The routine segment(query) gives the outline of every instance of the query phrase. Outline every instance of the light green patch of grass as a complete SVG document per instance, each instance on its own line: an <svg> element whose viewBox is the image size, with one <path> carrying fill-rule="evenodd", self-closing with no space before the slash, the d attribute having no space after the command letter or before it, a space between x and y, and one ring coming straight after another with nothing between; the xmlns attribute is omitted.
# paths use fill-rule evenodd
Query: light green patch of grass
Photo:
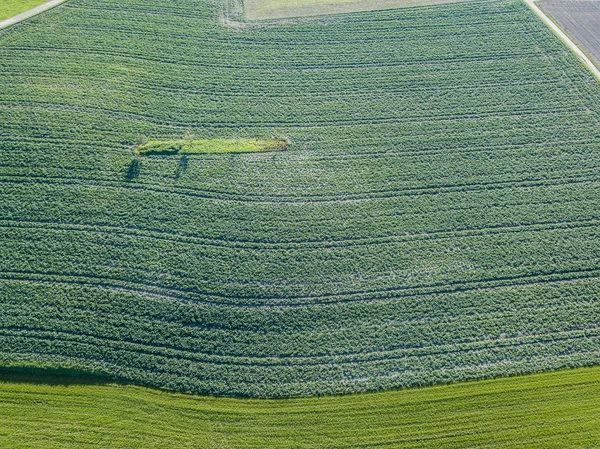
<svg viewBox="0 0 600 449"><path fill-rule="evenodd" d="M0 376L0 447L13 448L134 448L321 448L389 447L394 448L453 448L472 447L499 448L597 447L600 442L600 367L594 367L515 377L378 393L279 400L255 400L192 396L128 385L111 384L84 378L30 376L22 373Z"/></svg>
<svg viewBox="0 0 600 449"><path fill-rule="evenodd" d="M464 0L245 0L245 18L248 20L260 20L322 15L366 11L392 9L459 2Z"/></svg>
<svg viewBox="0 0 600 449"><path fill-rule="evenodd" d="M227 153L246 153L263 152L282 151L288 148L289 142L285 139L196 139L192 140L186 139L169 141L151 140L137 146L137 152L142 155L159 155L192 154Z"/></svg>
<svg viewBox="0 0 600 449"><path fill-rule="evenodd" d="M47 2L49 0L0 0L0 21L13 17L21 13Z"/></svg>

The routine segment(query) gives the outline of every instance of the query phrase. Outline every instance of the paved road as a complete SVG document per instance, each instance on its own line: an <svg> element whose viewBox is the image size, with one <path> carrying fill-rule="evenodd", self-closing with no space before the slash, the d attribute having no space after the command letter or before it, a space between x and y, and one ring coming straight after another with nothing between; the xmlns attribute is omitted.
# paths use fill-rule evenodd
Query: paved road
<svg viewBox="0 0 600 449"><path fill-rule="evenodd" d="M52 0L41 5L17 15L4 21L0 22L0 29L2 29L12 25L28 18L47 10L67 0Z"/></svg>
<svg viewBox="0 0 600 449"><path fill-rule="evenodd" d="M546 23L552 30L572 51L588 68L595 76L600 81L600 70L595 65L570 38L567 34L565 34L534 2L534 0L524 0L527 5L537 14L540 19Z"/></svg>

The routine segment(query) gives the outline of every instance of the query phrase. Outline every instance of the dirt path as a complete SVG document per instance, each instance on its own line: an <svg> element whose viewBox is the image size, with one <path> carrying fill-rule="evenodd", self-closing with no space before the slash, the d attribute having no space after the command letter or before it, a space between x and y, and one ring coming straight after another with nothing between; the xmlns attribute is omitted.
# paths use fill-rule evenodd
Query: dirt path
<svg viewBox="0 0 600 449"><path fill-rule="evenodd" d="M600 70L596 66L583 52L571 38L556 25L534 2L534 0L524 0L526 4L530 7L542 21L548 25L551 29L571 50L586 66L593 74L600 82Z"/></svg>
<svg viewBox="0 0 600 449"><path fill-rule="evenodd" d="M24 20L29 18L40 13L49 9L62 3L67 0L52 0L43 4L24 12L6 20L0 22L0 29L2 29Z"/></svg>

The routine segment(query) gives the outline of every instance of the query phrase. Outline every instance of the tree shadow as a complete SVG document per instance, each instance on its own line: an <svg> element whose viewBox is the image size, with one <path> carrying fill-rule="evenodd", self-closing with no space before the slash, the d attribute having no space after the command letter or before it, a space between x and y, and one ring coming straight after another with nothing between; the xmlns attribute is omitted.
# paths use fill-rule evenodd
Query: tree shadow
<svg viewBox="0 0 600 449"><path fill-rule="evenodd" d="M0 382L36 384L54 386L84 385L131 384L131 382L117 377L101 373L97 373L74 369L64 368L19 367L0 367Z"/></svg>
<svg viewBox="0 0 600 449"><path fill-rule="evenodd" d="M139 174L141 163L138 159L133 159L129 165L126 171L125 176L125 180L130 181L131 181L136 178Z"/></svg>
<svg viewBox="0 0 600 449"><path fill-rule="evenodd" d="M184 153L180 160L175 175L175 179L179 179L183 173L187 170L189 163L189 159L187 155L185 154Z"/></svg>

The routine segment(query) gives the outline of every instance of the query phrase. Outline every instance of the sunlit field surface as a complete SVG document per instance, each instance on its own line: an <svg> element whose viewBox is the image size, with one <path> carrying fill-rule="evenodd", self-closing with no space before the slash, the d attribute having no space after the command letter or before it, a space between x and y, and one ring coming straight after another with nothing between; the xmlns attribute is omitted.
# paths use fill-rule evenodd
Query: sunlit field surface
<svg viewBox="0 0 600 449"><path fill-rule="evenodd" d="M2 0L0 3L0 21L10 18L44 3L49 0Z"/></svg>
<svg viewBox="0 0 600 449"><path fill-rule="evenodd" d="M600 363L600 85L520 0L495 0L240 24L234 5L204 0L71 0L0 33L0 363L70 368L112 375L135 383L187 392L244 397L281 397L371 391L531 372ZM182 142L189 136L196 141L251 142L286 139L286 151L188 153L145 156L136 153L136 142Z"/></svg>
<svg viewBox="0 0 600 449"><path fill-rule="evenodd" d="M242 400L169 393L138 387L87 382L82 384L68 377L0 376L0 446L14 449L41 448L209 448L355 448L359 447L396 448L542 448L556 447L593 448L600 444L600 367L407 390L355 395L281 400Z"/></svg>

